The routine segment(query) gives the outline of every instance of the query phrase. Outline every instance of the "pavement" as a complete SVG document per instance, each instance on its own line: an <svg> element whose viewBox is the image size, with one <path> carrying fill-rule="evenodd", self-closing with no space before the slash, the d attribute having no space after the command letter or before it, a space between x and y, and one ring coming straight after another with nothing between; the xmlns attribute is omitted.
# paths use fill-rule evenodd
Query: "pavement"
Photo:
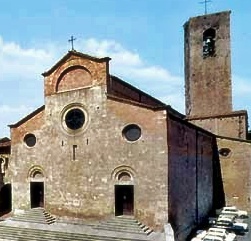
<svg viewBox="0 0 251 241"><path fill-rule="evenodd" d="M248 232L243 235L237 235L237 241L251 241L251 229L250 231L251 227L251 212L249 215L249 218L243 220L243 222L248 223L249 232Z"/></svg>
<svg viewBox="0 0 251 241"><path fill-rule="evenodd" d="M121 237L121 232L108 231L104 230L97 230L92 226L80 224L58 223L60 224L56 223L49 225L45 224L41 224L26 222L8 220L6 221L1 222L1 226L7 226L23 228L36 229L40 230L53 231L72 233L75 233L89 235L101 235L107 237ZM150 240L149 239L146 235L142 234L133 234L134 239ZM123 232L123 237L126 238L130 238L133 236L129 234Z"/></svg>
<svg viewBox="0 0 251 241"><path fill-rule="evenodd" d="M26 215L26 219L21 218L25 213L21 215L17 215L19 218L10 216L5 216L0 222L0 229L5 233L0 235L0 240L4 240L3 239L6 232L8 236L12 235L12 232L17 232L18 236L16 240L23 240L24 234L24 230L28 232L32 235L38 237L41 233L41 231L45 231L42 233L48 238L50 237L54 239L43 239L46 240L53 240L57 238L55 233L61 233L56 235L60 236L60 240L68 240L67 236L71 235L76 234L76 236L83 235L83 241L88 236L92 237L96 240L120 240L157 241L161 241L165 240L163 233L158 233L152 232L147 235L147 234L140 225L136 223L136 220L126 217L119 217L111 219L104 221L89 221L79 220L59 219L58 218L56 222L49 225L45 223L41 222L40 217L36 214L40 212L32 210L35 212L29 212L29 216ZM15 240L13 239L6 239L9 240ZM31 221L34 219L36 221Z"/></svg>

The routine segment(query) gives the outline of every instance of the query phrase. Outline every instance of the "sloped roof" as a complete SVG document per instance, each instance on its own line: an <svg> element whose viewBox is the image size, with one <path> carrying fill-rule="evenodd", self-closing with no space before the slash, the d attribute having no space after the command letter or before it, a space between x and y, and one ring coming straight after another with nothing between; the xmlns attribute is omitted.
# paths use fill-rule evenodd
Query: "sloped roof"
<svg viewBox="0 0 251 241"><path fill-rule="evenodd" d="M0 141L0 147L7 147L11 145L11 140L7 137L3 137L5 138L1 138Z"/></svg>
<svg viewBox="0 0 251 241"><path fill-rule="evenodd" d="M15 128L26 122L26 121L30 119L45 109L45 105L44 105L40 107L34 111L23 118L19 121L17 123L8 125L10 128Z"/></svg>
<svg viewBox="0 0 251 241"><path fill-rule="evenodd" d="M115 76L111 75L109 80L107 84L107 92L108 96L110 96L120 98L125 100L137 102L144 105L154 108L158 108L167 106L166 104L146 93L133 86L119 78Z"/></svg>
<svg viewBox="0 0 251 241"><path fill-rule="evenodd" d="M72 51L68 51L68 53L61 58L57 63L48 70L41 74L45 77L49 75L62 64L69 58L71 57L69 56L74 56L83 58L91 60L97 62L107 62L111 60L111 58L107 57L100 58L91 56L86 54L84 54L80 52L74 51L76 50L70 50Z"/></svg>
<svg viewBox="0 0 251 241"><path fill-rule="evenodd" d="M214 118L218 118L231 117L243 115L247 116L247 111L245 110L237 110L239 111L235 111L227 112L223 114L210 115L204 116L190 116L186 117L186 120L196 120Z"/></svg>
<svg viewBox="0 0 251 241"><path fill-rule="evenodd" d="M155 110L159 110L163 109L168 111L168 113L182 120L186 117L182 114L181 113L174 109L169 105L166 104L146 93L135 87L115 76L111 75L110 74L110 78L107 84L107 96L118 101L125 102L132 104L137 105Z"/></svg>

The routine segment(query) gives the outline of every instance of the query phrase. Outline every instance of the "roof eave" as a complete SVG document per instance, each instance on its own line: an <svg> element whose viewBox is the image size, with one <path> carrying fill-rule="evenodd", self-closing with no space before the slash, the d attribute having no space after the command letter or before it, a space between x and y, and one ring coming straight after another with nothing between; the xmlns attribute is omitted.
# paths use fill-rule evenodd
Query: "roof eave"
<svg viewBox="0 0 251 241"><path fill-rule="evenodd" d="M23 118L19 121L17 123L8 125L10 128L15 128L26 122L26 121L30 119L45 109L45 105L44 105L40 107L34 111Z"/></svg>
<svg viewBox="0 0 251 241"><path fill-rule="evenodd" d="M95 57L75 51L76 50L70 50L72 51L68 51L68 53L61 58L57 63L48 70L41 74L45 77L49 75L55 70L64 62L71 56L74 55L78 57L86 58L93 61L100 62L108 62L112 59L109 57L105 57L101 58Z"/></svg>

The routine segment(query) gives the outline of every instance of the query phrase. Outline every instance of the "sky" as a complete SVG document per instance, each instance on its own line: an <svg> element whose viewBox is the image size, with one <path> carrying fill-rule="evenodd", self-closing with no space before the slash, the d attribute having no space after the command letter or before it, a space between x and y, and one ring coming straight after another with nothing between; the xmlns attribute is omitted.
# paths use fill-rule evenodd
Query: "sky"
<svg viewBox="0 0 251 241"><path fill-rule="evenodd" d="M110 66L110 73L137 87L164 102L184 114L184 69L183 24L191 17L205 14L204 5L199 2L203 0L46 0L40 1L20 0L0 0L0 138L5 136L10 137L9 124L14 124L22 118L44 104L43 81L42 73L49 69L71 49L68 39L73 35L76 39L73 46L77 51L99 57L111 57ZM247 110L251 116L251 48L250 44L251 34L250 24L251 20L251 2L247 0L212 0L208 5L207 9L209 13L231 10L231 41L233 100L233 110Z"/></svg>

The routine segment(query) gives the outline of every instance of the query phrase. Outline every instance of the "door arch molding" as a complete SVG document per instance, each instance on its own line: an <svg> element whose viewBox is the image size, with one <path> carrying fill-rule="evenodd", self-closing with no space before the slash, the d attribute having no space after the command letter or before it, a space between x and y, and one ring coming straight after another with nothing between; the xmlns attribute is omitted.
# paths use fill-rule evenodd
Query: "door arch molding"
<svg viewBox="0 0 251 241"><path fill-rule="evenodd" d="M115 168L112 173L112 178L114 182L114 204L115 216L126 215L133 215L134 213L134 190L135 172L131 167L127 166L120 166L116 168Z"/></svg>
<svg viewBox="0 0 251 241"><path fill-rule="evenodd" d="M29 170L28 175L28 177L30 185L30 204L31 208L44 207L44 180L45 180L43 168L39 166L34 166Z"/></svg>

